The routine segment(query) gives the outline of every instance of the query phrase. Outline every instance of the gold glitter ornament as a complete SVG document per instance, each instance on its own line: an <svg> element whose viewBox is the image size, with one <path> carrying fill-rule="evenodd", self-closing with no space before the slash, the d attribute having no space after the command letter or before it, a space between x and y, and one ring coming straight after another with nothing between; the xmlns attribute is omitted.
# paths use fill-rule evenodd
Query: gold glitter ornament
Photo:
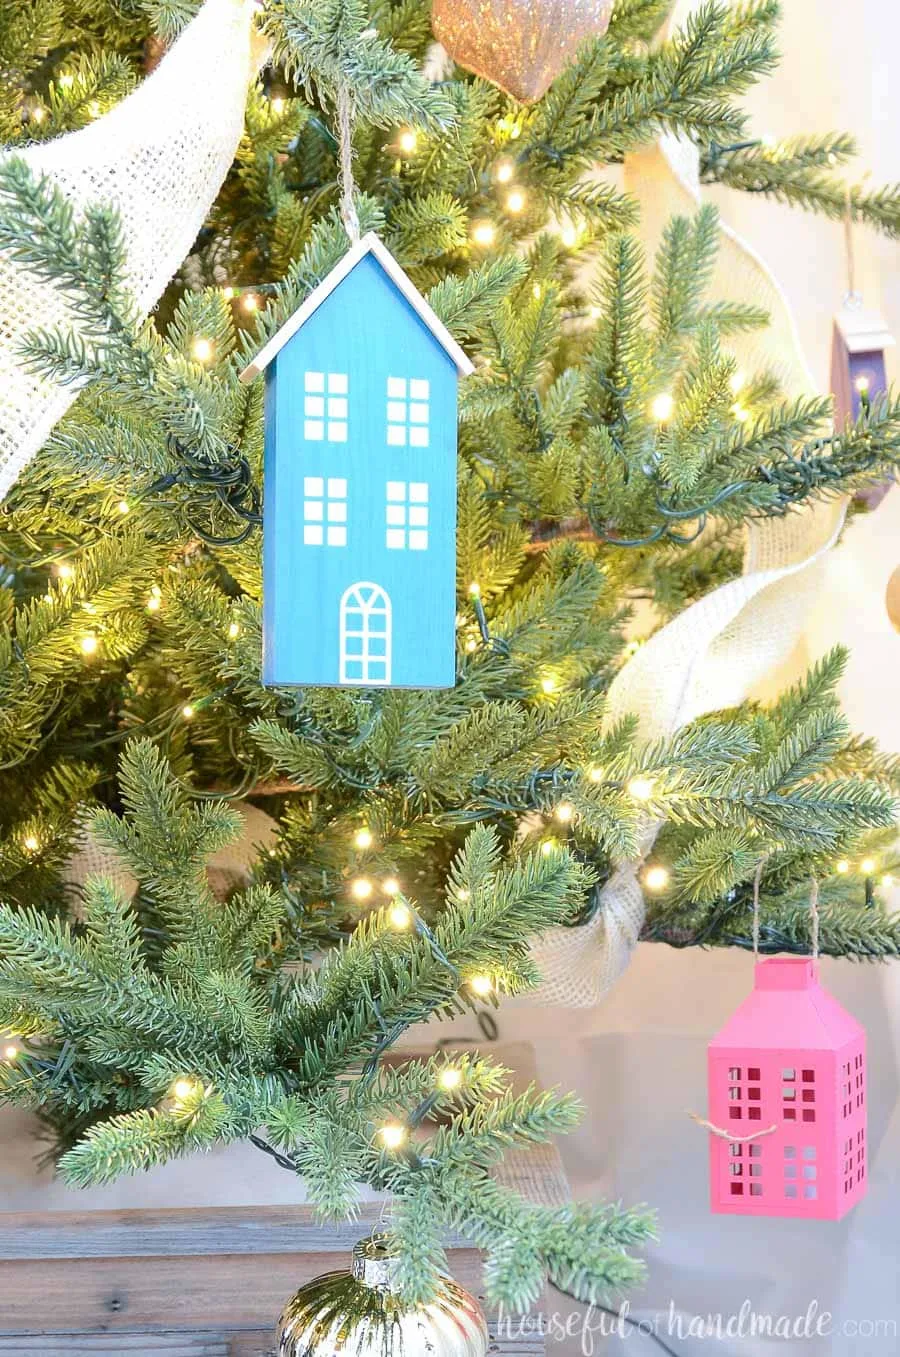
<svg viewBox="0 0 900 1357"><path fill-rule="evenodd" d="M603 36L609 25L614 0L433 0L432 19L434 35L459 65L493 83L522 102L538 101L571 61L580 45L589 38Z"/></svg>
<svg viewBox="0 0 900 1357"><path fill-rule="evenodd" d="M887 585L885 601L887 614L895 630L900 631L900 565L891 574Z"/></svg>
<svg viewBox="0 0 900 1357"><path fill-rule="evenodd" d="M352 1271L324 1274L302 1287L290 1300L281 1317L277 1333L277 1357L486 1357L490 1340L481 1308L472 1296L448 1278L443 1278L434 1300L420 1307L405 1305L395 1291L396 1265L378 1240L368 1238L353 1249Z"/></svg>

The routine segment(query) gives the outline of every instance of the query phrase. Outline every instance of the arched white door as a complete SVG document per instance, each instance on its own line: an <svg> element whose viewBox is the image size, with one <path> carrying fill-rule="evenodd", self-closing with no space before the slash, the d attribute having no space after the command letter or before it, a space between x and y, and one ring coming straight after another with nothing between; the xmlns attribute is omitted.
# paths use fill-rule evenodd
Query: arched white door
<svg viewBox="0 0 900 1357"><path fill-rule="evenodd" d="M349 685L382 686L391 683L392 615L391 602L385 590L372 582L359 582L348 587L342 597L340 607L340 683Z"/></svg>

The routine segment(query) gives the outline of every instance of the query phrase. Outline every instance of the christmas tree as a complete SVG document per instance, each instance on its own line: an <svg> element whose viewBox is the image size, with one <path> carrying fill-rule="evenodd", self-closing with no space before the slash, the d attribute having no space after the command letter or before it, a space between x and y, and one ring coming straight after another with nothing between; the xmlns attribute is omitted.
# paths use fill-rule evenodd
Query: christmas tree
<svg viewBox="0 0 900 1357"><path fill-rule="evenodd" d="M618 865L635 863L648 893L643 938L678 946L751 946L754 879L760 889L762 951L807 950L809 878L821 883L820 950L859 959L897 955L900 924L876 899L866 857L888 866L898 767L848 730L834 695L843 657L833 653L774 704L713 711L649 743L631 716L610 720L607 693L634 648L626 629L635 600L652 598L660 624L740 573L744 525L785 516L890 475L900 457L900 407L892 397L866 403L856 425L834 432L828 399L786 399L773 372L740 373L728 341L768 320L759 308L709 297L719 231L711 208L671 220L656 258L643 257L633 199L595 172L669 131L697 147L704 179L900 234L900 191L848 189L840 172L855 150L845 135L763 144L747 126L738 98L775 63L777 4L701 5L683 29L661 38L661 0L618 0L607 33L587 42L541 100L522 106L488 81L436 64L426 0L267 0L257 17L270 51L248 99L245 136L197 243L148 323L132 291L120 213L101 197L79 206L27 154L33 145L96 122L140 81L199 7L191 0L6 0L2 28L0 247L8 260L64 297L73 323L47 326L36 313L18 357L22 369L80 394L3 502L0 526L0 1025L9 1032L1 1095L38 1111L55 1133L66 1178L85 1185L244 1137L303 1177L324 1218L352 1213L358 1182L391 1191L391 1240L411 1299L430 1294L448 1224L485 1247L490 1295L519 1306L537 1295L544 1275L585 1300L619 1292L642 1275L632 1249L653 1235L648 1213L611 1207L535 1208L491 1181L490 1168L509 1146L566 1131L579 1111L569 1094L509 1093L504 1072L485 1057L384 1068L379 1058L414 1023L534 989L541 979L531 946L551 929L594 919ZM376 231L477 366L460 390L457 685L446 691L263 688L260 680L263 382L242 384L239 373L348 250L348 228ZM278 832L244 887L214 895L207 861L242 832L242 802L266 811ZM138 878L134 899L108 877L92 877L74 898L66 865L87 831ZM424 1141L413 1134L437 1106L444 1123Z"/></svg>

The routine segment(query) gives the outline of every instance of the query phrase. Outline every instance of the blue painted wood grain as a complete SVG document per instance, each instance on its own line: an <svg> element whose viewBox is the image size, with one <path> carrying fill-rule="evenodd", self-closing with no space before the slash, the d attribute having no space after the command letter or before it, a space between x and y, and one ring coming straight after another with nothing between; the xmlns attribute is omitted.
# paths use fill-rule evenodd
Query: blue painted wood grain
<svg viewBox="0 0 900 1357"><path fill-rule="evenodd" d="M268 685L381 686L381 677L367 683L341 673L341 600L357 584L375 585L391 600L390 687L450 688L455 682L456 461L458 372L454 363L372 254L362 259L275 358L267 370L265 414L264 613L263 682ZM306 372L348 375L347 442L311 441L305 437L304 380ZM305 478L346 479L346 546L304 545ZM429 382L429 447L389 446L387 439L388 377ZM387 482L428 484L428 550L387 548Z"/></svg>

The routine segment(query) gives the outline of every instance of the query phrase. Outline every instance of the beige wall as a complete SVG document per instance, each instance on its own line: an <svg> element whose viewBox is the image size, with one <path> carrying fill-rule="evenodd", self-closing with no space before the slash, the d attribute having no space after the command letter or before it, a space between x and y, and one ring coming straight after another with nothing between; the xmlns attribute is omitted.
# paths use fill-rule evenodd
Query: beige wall
<svg viewBox="0 0 900 1357"><path fill-rule="evenodd" d="M781 34L782 63L775 75L755 88L747 99L754 133L782 138L797 133L852 132L861 152L850 173L857 179L870 172L872 185L900 181L900 85L897 54L900 49L900 5L894 0L784 0ZM823 389L828 386L831 318L847 287L843 227L746 194L714 191L725 218L764 257L784 289L795 312L808 363ZM858 228L855 234L858 285L868 304L882 309L895 336L900 337L900 274L897 244ZM891 355L894 375L900 371L896 348Z"/></svg>
<svg viewBox="0 0 900 1357"><path fill-rule="evenodd" d="M900 181L900 84L897 55L900 50L900 5L893 0L785 0L781 32L783 61L776 75L756 88L747 100L755 133L779 138L798 132L851 131L861 152L850 173L855 180L869 173L872 186ZM889 575L900 562L900 490L893 491L876 515L853 522L825 570L821 597L792 663L793 672L837 641L851 646L851 660L843 688L844 706L855 728L878 738L889 749L900 751L900 705L896 697L900 645L884 611L884 591ZM717 190L714 194L725 218L766 261L786 295L795 316L807 363L823 390L828 390L832 317L846 290L846 260L843 226L749 195ZM868 229L856 228L854 235L858 287L867 305L881 309L893 334L900 340L900 246ZM891 380L900 380L900 345L887 351Z"/></svg>

